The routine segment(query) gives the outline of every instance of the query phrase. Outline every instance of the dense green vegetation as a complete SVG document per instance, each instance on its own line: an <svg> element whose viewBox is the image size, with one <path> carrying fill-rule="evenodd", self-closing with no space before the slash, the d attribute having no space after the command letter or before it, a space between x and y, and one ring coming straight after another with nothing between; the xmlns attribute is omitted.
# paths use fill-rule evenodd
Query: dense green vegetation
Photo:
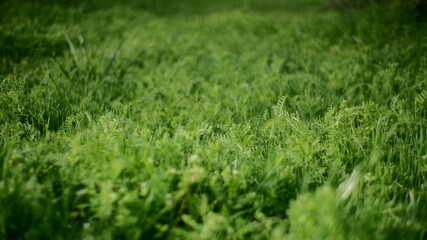
<svg viewBox="0 0 427 240"><path fill-rule="evenodd" d="M350 10L333 8L321 1L260 0L210 1L181 0L171 1L62 1L8 1L0 2L0 239L425 239L427 235L427 25L417 5L400 3L367 6Z"/></svg>

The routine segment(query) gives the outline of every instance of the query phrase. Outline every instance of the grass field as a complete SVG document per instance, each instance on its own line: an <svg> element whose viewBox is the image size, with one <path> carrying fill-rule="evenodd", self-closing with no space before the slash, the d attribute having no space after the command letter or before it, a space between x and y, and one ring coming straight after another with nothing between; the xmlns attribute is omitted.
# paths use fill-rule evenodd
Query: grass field
<svg viewBox="0 0 427 240"><path fill-rule="evenodd" d="M228 0L122 1L38 1L4 0L0 7L0 239L273 239L427 239L427 21L407 5L384 5L350 9L340 9L326 5L320 0Z"/></svg>

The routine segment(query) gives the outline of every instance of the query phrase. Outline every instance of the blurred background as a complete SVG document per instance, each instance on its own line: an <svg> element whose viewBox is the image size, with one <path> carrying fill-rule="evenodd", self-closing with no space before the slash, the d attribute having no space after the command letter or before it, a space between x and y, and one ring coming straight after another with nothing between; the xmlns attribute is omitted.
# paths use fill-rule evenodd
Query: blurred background
<svg viewBox="0 0 427 240"><path fill-rule="evenodd" d="M219 0L215 1L205 0L123 0L119 1L115 0L57 0L17 1L5 0L4 3L9 3L26 2L41 6L50 5L56 5L79 8L83 11L88 11L119 6L137 8L149 11L158 14L168 14L185 13L202 14L214 11L220 11L234 9L256 11L302 11L314 8L325 9L351 10L375 6L378 7L396 6L403 7L417 14L425 14L427 0L300 0L296 1L284 0Z"/></svg>

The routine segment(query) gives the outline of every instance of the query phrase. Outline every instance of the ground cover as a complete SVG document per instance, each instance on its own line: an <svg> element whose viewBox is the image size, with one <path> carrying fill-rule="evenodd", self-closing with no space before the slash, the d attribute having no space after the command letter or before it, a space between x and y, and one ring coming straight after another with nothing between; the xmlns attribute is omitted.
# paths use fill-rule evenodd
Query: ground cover
<svg viewBox="0 0 427 240"><path fill-rule="evenodd" d="M163 1L125 1L121 3L94 1L7 1L0 3L0 201L0 239L400 239L424 239L427 233L427 32L425 20L408 6L381 5L357 9L338 10L326 7L321 1L202 1L180 0L170 3Z"/></svg>

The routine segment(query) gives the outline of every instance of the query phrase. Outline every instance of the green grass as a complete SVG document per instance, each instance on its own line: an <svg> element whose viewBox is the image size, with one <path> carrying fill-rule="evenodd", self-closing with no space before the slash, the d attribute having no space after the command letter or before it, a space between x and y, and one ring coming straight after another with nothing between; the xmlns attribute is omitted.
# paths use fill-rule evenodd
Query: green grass
<svg viewBox="0 0 427 240"><path fill-rule="evenodd" d="M221 1L127 1L121 4L111 1L10 1L0 2L0 194L0 239L304 239L426 239L427 230L427 26L423 18L413 13L411 7L379 6L347 11L326 8L322 1L249 0Z"/></svg>

